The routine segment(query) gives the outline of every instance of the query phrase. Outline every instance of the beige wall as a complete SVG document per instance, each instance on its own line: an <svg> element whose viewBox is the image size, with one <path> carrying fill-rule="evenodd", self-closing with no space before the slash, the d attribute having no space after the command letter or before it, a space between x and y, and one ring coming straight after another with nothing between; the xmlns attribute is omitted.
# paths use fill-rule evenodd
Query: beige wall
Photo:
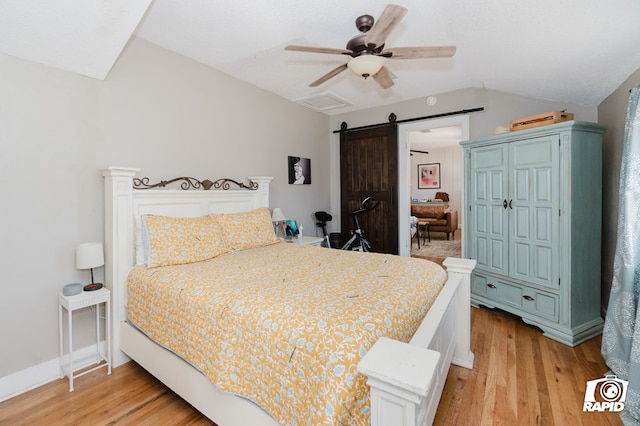
<svg viewBox="0 0 640 426"><path fill-rule="evenodd" d="M632 87L640 82L640 69L634 73L599 105L598 110L599 123L608 128L604 136L603 153L603 220L602 243L602 299L604 308L607 308L613 273L613 264L615 253L617 234L619 183L624 134L625 119L629 98L629 91Z"/></svg>
<svg viewBox="0 0 640 426"><path fill-rule="evenodd" d="M103 188L98 168L108 165L140 167L143 175L154 181L185 175L203 179L225 177L242 180L249 175L273 176L272 205L280 207L288 217L300 220L307 233L315 233L314 211L328 209L329 187L326 177L330 166L328 145L329 117L242 82L140 39L133 39L105 81L94 80L0 54L0 240L1 297L0 305L0 378L58 357L57 294L66 283L89 281L89 272L75 270L74 253L76 243L103 240ZM289 185L287 178L287 155L311 158L312 185ZM90 312L78 312L75 316L74 348L90 345L94 321ZM103 280L103 270L98 268L95 278Z"/></svg>

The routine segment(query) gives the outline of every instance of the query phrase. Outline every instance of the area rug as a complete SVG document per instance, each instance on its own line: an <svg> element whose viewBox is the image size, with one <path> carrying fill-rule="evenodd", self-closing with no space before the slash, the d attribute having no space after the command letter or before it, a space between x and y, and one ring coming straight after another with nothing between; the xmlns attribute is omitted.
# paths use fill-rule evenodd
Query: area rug
<svg viewBox="0 0 640 426"><path fill-rule="evenodd" d="M461 240L435 240L433 239L429 242L421 243L421 248L418 250L416 241L412 245L411 256L424 257L435 257L439 258L454 257L461 257Z"/></svg>

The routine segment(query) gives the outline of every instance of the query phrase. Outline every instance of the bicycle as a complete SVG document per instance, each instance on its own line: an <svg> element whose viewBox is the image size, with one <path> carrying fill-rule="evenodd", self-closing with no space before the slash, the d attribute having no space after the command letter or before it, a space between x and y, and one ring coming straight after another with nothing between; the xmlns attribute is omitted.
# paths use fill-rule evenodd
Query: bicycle
<svg viewBox="0 0 640 426"><path fill-rule="evenodd" d="M352 234L351 238L342 246L341 250L349 250L365 252L369 252L371 248L371 244L363 237L364 231L361 227L358 219L358 215L371 211L377 207L379 203L371 204L371 197L366 197L362 202L360 207L352 212L351 215L353 216L356 227Z"/></svg>

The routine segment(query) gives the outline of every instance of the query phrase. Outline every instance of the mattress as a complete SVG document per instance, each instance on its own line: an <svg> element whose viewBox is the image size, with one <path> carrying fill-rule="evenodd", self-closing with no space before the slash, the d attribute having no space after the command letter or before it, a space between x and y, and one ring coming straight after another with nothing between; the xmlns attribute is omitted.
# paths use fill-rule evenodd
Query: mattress
<svg viewBox="0 0 640 426"><path fill-rule="evenodd" d="M156 342L177 354L203 372L220 389L255 401L281 424L300 425L342 424L368 425L370 412L366 377L356 372L356 365L380 336L408 342L446 281L446 274L440 266L428 261L382 254L353 252L287 243L280 243L227 254L202 262L156 268L135 267L128 276L128 316L130 321Z"/></svg>

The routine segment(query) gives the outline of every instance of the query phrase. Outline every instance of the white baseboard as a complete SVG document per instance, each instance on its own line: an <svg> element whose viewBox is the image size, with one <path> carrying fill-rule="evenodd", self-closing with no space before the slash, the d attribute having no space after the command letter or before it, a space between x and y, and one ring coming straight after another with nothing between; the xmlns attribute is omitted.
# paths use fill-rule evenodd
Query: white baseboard
<svg viewBox="0 0 640 426"><path fill-rule="evenodd" d="M57 357L53 359L0 378L0 402L4 401L50 382L61 378L60 358ZM88 366L95 362L96 344L74 351L73 356L74 370ZM106 352L106 343L102 341L99 346L101 354ZM68 354L64 354L63 361L66 366L68 360Z"/></svg>

